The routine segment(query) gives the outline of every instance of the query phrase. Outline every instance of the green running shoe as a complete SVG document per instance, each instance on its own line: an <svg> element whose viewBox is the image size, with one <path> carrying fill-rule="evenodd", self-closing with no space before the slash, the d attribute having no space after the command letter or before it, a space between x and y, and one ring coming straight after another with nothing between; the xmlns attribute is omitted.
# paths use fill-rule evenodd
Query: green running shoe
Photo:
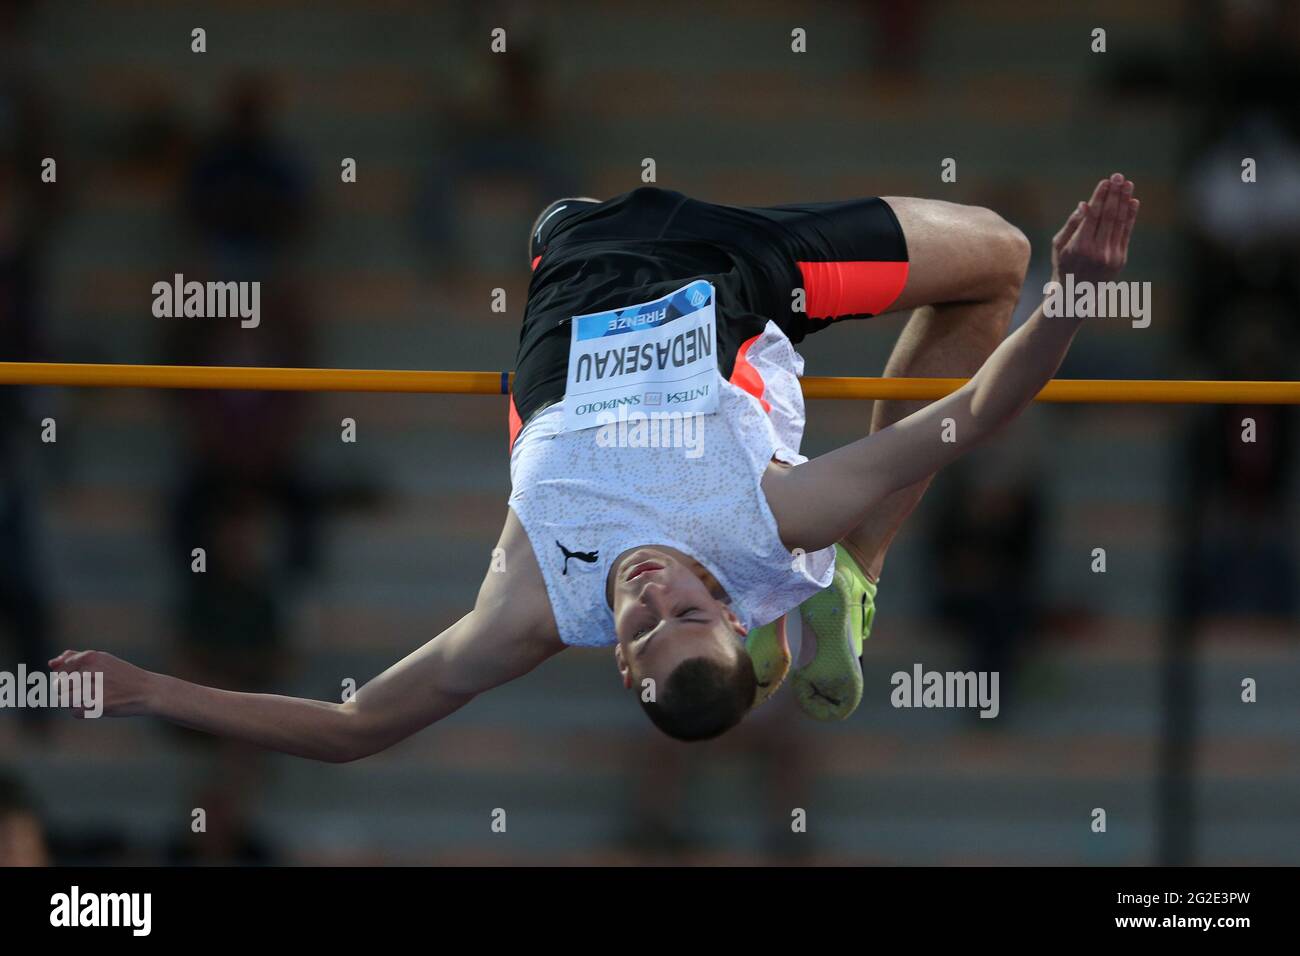
<svg viewBox="0 0 1300 956"><path fill-rule="evenodd" d="M836 561L833 582L829 587L805 601L799 608L805 641L811 633L816 642L815 656L807 665L793 670L791 680L800 707L808 716L821 721L843 720L854 712L863 697L863 679L860 658L874 619L876 586L841 545L836 544Z"/></svg>
<svg viewBox="0 0 1300 956"><path fill-rule="evenodd" d="M752 661L758 686L752 707L757 707L771 697L781 685L789 671L792 659L785 628L786 617L782 616L772 623L751 629L746 635L745 645Z"/></svg>

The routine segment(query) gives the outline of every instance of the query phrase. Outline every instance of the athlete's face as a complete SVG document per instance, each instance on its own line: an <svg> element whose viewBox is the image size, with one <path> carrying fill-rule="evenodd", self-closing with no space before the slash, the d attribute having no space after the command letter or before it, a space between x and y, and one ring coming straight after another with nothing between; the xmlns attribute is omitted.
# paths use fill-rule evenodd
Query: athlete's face
<svg viewBox="0 0 1300 956"><path fill-rule="evenodd" d="M738 618L706 582L710 575L700 566L662 548L644 547L627 554L614 571L612 602L617 640L615 655L626 688L651 677L660 688L679 664L689 659L706 657L725 665L735 662L746 630Z"/></svg>

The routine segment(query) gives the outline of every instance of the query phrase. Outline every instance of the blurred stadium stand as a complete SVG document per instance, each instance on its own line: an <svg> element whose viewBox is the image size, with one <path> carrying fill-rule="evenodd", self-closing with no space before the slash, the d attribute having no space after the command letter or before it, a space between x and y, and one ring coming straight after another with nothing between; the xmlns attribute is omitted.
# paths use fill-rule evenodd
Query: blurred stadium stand
<svg viewBox="0 0 1300 956"><path fill-rule="evenodd" d="M525 232L552 189L605 197L636 187L643 156L655 157L660 186L745 205L912 193L995 206L1031 236L1040 283L1052 231L1098 176L1120 168L1138 183L1145 205L1129 277L1153 282L1156 318L1146 331L1116 320L1087 328L1062 374L1073 377L1192 377L1207 366L1185 339L1188 289L1183 175L1196 126L1196 99L1170 82L1132 92L1116 64L1170 60L1197 44L1198 4L917 3L913 57L885 56L892 23L869 4L767 0L739 5L662 0L645 8L572 0L544 6L306 3L168 5L121 1L28 5L9 33L10 67L40 93L56 136L62 207L41 243L39 323L51 358L121 362L171 361L175 329L150 314L150 285L176 271L205 275L220 269L291 286L311 332L310 364L353 367L510 368L526 289ZM755 758L751 742L722 740L679 755L669 778L654 773L664 749L620 690L608 652L571 651L385 754L345 767L233 752L152 721L0 723L0 762L35 792L58 862L185 860L191 806L221 807L232 833L215 861L430 863L764 862L1140 864L1144 862L1300 863L1300 641L1289 615L1196 617L1194 642L1170 642L1191 409L1041 406L964 469L972 487L1029 482L1038 497L1030 619L1008 657L1016 693L999 720L889 706L893 670L973 667L965 632L942 614L944 477L887 563L862 710L844 726L792 725L810 834L797 858L771 834L789 825L763 798L788 765ZM477 397L325 395L309 398L283 449L315 495L314 554L302 562L261 558L279 668L265 682L283 692L338 700L344 678L363 683L469 608L506 511L505 402ZM35 396L59 421L59 445L32 450L30 506L44 523L34 554L53 614L52 645L102 648L148 667L174 669L187 650L181 606L190 552L173 541L175 504L198 427L174 394L71 390ZM253 250L214 240L182 205L187 179L219 128L232 91L247 81L267 95L277 155L303 176L302 224ZM902 319L888 318L819 335L801 348L813 374L878 375ZM813 455L861 435L870 417L864 404L812 403L804 451ZM1191 668L1195 721L1185 752L1163 750L1170 660ZM260 554L291 538L292 517L274 502L253 514L244 547ZM488 29L502 24L524 63L506 68L488 52ZM644 814L645 791L678 794L660 821ZM234 623L230 656L266 651ZM1111 54L1089 54L1088 31L1105 25ZM791 27L808 30L809 54L789 53ZM338 182L341 158L358 159L358 183ZM208 54L188 52L193 26L208 30ZM1260 681L1259 703L1240 703L1240 680ZM1092 808L1107 808L1109 833L1089 832ZM940 183L939 161L957 158L958 183ZM357 419L357 444L338 441L341 418ZM508 810L508 833L489 832L494 807ZM490 311L492 288L508 290L508 313ZM1107 573L1090 572L1094 547L1107 549ZM264 305L263 336L283 316Z"/></svg>

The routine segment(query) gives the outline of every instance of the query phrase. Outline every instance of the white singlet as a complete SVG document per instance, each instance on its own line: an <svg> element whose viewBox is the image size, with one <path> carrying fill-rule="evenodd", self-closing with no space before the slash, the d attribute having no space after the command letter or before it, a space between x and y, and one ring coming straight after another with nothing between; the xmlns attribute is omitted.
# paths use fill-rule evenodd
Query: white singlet
<svg viewBox="0 0 1300 956"><path fill-rule="evenodd" d="M511 458L511 506L528 535L541 570L561 640L568 645L596 646L616 644L613 614L605 597L610 563L631 548L665 544L697 559L730 595L732 610L747 628L769 623L832 583L834 548L796 555L783 546L760 482L771 459L797 466L808 459L798 453L805 421L800 384L804 362L783 332L771 321L743 356L763 382L762 400L719 377L719 411L684 422L646 422L640 436L633 421L600 427L565 433L562 402L535 414L516 438ZM629 447L645 441L661 447Z"/></svg>

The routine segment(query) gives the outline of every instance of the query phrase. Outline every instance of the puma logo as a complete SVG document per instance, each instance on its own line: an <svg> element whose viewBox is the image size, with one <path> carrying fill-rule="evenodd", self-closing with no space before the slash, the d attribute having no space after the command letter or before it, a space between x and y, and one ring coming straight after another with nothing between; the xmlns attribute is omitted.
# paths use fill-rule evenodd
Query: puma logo
<svg viewBox="0 0 1300 956"><path fill-rule="evenodd" d="M560 549L564 555L564 563L562 574L567 576L567 567L569 559L573 558L585 563L594 564L598 559L598 551L586 552L569 550L557 540L555 543Z"/></svg>

